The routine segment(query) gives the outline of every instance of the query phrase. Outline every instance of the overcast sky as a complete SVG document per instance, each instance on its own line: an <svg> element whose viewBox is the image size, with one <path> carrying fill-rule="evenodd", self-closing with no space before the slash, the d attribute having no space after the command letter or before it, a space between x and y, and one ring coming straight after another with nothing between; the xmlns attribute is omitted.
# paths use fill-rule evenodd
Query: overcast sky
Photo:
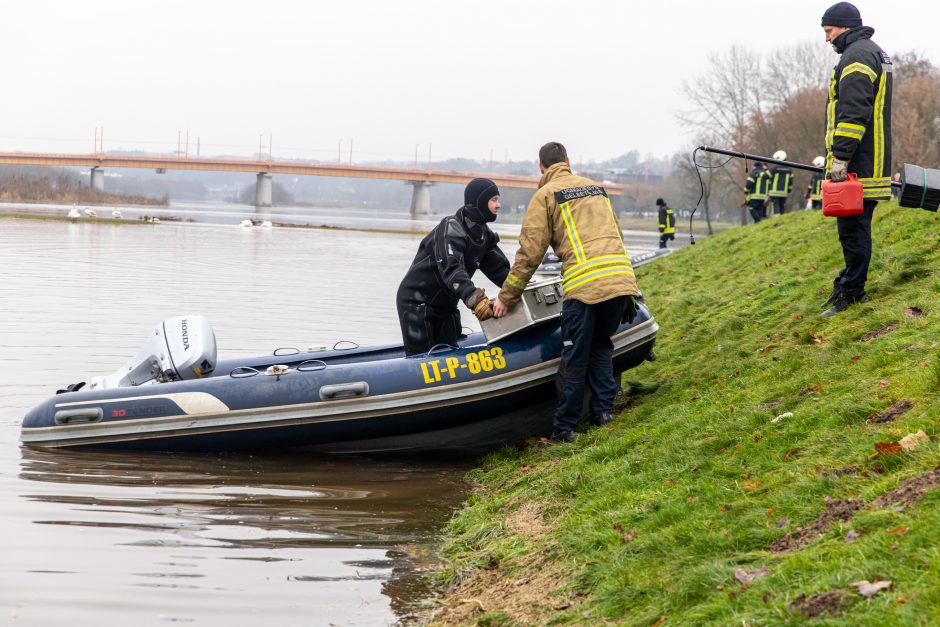
<svg viewBox="0 0 940 627"><path fill-rule="evenodd" d="M703 72L707 55L737 44L767 52L808 40L825 47L819 17L830 3L796 0L785 2L655 0L651 2L478 0L470 2L345 0L341 2L268 0L264 2L235 0L73 1L34 0L5 4L0 26L5 88L0 104L0 150L91 152L96 127L104 127L104 149L175 150L179 130L189 130L191 155L199 136L203 154L251 154L263 133L265 147L272 136L274 157L335 158L341 138L345 161L351 137L354 161L414 158L416 144L425 162L430 144L434 160L459 156L480 159L531 159L545 140L563 141L574 159L608 159L633 149L661 156L681 149L686 139L673 114L684 106L680 84ZM917 49L940 65L939 9L936 1L857 1L865 23L876 28L875 40L891 54Z"/></svg>

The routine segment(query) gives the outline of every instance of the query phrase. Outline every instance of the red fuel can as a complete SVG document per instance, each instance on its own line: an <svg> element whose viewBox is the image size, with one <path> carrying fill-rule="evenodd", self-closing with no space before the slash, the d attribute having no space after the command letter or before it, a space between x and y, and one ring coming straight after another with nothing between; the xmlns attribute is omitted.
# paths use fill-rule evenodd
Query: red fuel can
<svg viewBox="0 0 940 627"><path fill-rule="evenodd" d="M853 216L862 214L864 210L863 201L863 186L854 173L849 173L847 181L837 182L829 180L824 180L822 186L822 215L833 217Z"/></svg>

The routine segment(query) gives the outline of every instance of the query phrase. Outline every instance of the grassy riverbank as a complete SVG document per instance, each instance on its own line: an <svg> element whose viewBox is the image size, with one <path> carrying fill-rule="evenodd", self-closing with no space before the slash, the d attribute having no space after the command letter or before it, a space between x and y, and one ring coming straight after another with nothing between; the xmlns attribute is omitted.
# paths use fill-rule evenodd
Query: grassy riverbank
<svg viewBox="0 0 940 627"><path fill-rule="evenodd" d="M805 211L722 233L640 269L640 286L662 327L657 346L658 359L624 375L624 396L613 426L583 431L572 445L535 444L490 455L473 477L478 486L466 507L450 522L443 550L448 565L437 575L445 590L431 622L470 624L797 624L816 617L844 624L926 624L940 620L940 489L940 447L940 386L936 300L940 285L940 224L935 214L893 207L879 209L874 226L876 246L869 290L874 300L826 321L817 316L841 260L834 220ZM890 586L866 598L851 583L890 581ZM921 429L929 439L908 450L897 442Z"/></svg>

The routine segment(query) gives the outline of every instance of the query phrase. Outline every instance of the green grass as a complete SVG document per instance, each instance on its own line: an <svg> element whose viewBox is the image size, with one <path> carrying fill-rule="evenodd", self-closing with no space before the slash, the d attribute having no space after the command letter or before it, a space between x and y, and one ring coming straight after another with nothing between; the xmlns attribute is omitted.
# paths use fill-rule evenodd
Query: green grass
<svg viewBox="0 0 940 627"><path fill-rule="evenodd" d="M624 375L629 402L611 427L580 432L575 444L508 449L487 457L472 477L479 485L464 509L450 522L442 552L448 564L437 574L442 585L458 586L446 597L474 593L488 612L473 619L511 615L527 603L541 618L515 621L595 625L599 622L649 626L665 616L666 624L800 624L809 620L787 607L801 592L808 597L837 588L845 593L844 609L816 620L835 624L935 624L940 619L940 489L902 510L870 507L872 501L904 480L940 466L940 337L933 305L940 291L940 224L935 214L890 205L878 207L873 228L875 251L867 289L874 300L824 321L819 309L841 264L835 221L816 212L801 212L721 233L640 269L638 282L661 328L656 349L659 359ZM833 523L823 535L790 554L769 551L775 540L808 524L825 510L825 498L858 498L866 505L848 521ZM545 601L535 610L531 602L497 599L484 587L473 588L474 574L494 571L506 582L549 571L556 575ZM506 518L524 501L537 505L545 529L540 533L514 533ZM913 453L881 457L874 447L922 428L932 439ZM894 422L870 425L865 420L897 401L909 398L914 407ZM894 582L890 589L865 600L847 584L862 579ZM743 586L733 579L735 569L769 568L769 575ZM891 324L896 330L864 342L864 334ZM850 529L861 535L854 543L844 539ZM906 313L909 308L922 309L922 317Z"/></svg>

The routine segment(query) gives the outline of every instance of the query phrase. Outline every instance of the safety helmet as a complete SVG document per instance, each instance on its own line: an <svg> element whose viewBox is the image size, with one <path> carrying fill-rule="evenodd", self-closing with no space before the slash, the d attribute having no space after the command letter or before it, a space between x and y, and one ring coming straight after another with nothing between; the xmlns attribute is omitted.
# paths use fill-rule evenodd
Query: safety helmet
<svg viewBox="0 0 940 627"><path fill-rule="evenodd" d="M776 160L778 160L782 161L787 159L787 154L784 150L779 150L774 153L773 158Z"/></svg>
<svg viewBox="0 0 940 627"><path fill-rule="evenodd" d="M813 160L812 164L816 167L823 167L825 164L825 160L823 156L818 156L813 159Z"/></svg>

